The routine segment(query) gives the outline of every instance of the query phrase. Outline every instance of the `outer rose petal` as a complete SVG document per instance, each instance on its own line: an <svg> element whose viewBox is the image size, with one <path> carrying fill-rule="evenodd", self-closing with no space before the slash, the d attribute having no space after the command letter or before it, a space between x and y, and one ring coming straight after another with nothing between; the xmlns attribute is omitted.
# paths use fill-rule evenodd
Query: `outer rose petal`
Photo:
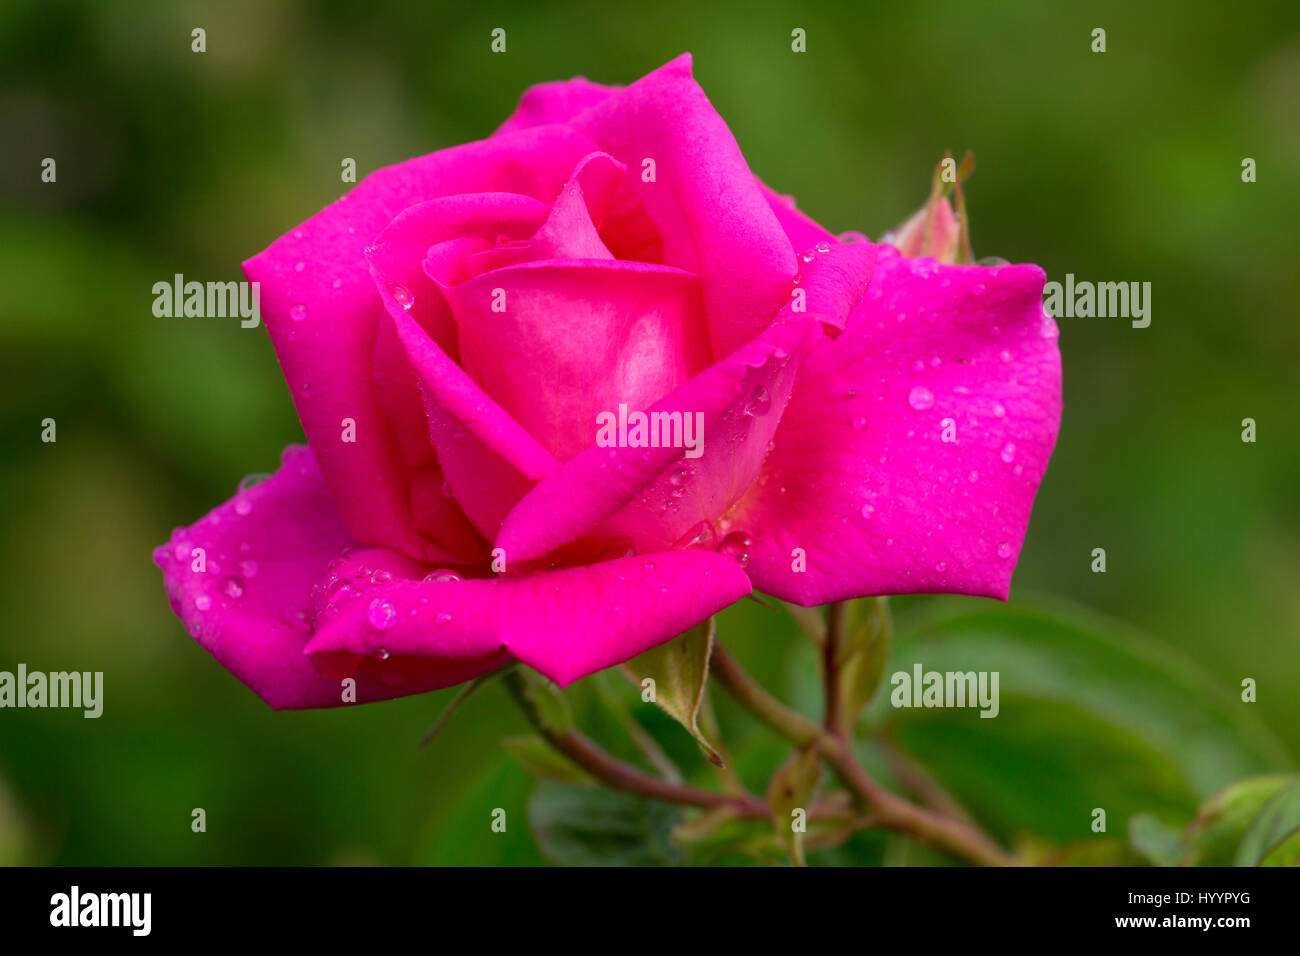
<svg viewBox="0 0 1300 956"><path fill-rule="evenodd" d="M736 518L755 538L748 570L756 588L806 606L865 595L935 592L969 593L1005 599L1038 487L1057 435L1061 406L1061 373L1055 323L1042 310L1043 271L1031 264L996 268L941 266L928 259L908 260L884 246L870 289L840 339L820 342L804 363L761 481L736 510ZM808 570L792 572L792 549L805 549ZM940 440L946 419L955 424L956 443Z"/></svg>
<svg viewBox="0 0 1300 956"><path fill-rule="evenodd" d="M627 166L641 203L663 236L665 261L701 276L714 355L724 356L762 331L787 298L796 267L794 252L726 125L691 76L691 57L686 53L573 118L569 123ZM643 160L655 161L655 182L642 181Z"/></svg>
<svg viewBox="0 0 1300 956"><path fill-rule="evenodd" d="M283 466L272 478L244 491L155 551L173 607L195 640L274 709L289 709L336 706L343 702L339 683L323 678L302 651L310 636L305 614L311 591L329 562L354 543L332 504L309 450L292 446L285 451ZM501 664L500 655L479 660L461 660L422 672L418 680L392 687L369 675L358 675L357 700L380 700L456 684ZM192 571L192 548L204 548L207 573Z"/></svg>
<svg viewBox="0 0 1300 956"><path fill-rule="evenodd" d="M748 579L735 560L714 553L684 551L647 555L526 576L452 582L399 581L368 591L363 599L351 601L307 644L307 653L317 655L349 654L371 659L382 649L395 673L420 661L478 660L502 649L562 685L627 660L669 640L751 592ZM372 608L376 602L388 602L394 612L378 618L392 626L373 627Z"/></svg>
<svg viewBox="0 0 1300 956"><path fill-rule="evenodd" d="M304 428L340 514L357 540L390 546L410 555L444 559L442 549L416 531L411 512L410 473L397 436L386 421L372 381L376 324L383 309L362 252L395 215L414 203L436 197L495 189L523 194L550 203L577 161L595 148L589 140L566 127L542 126L426 155L373 173L352 191L245 263L247 277L261 284L261 309ZM340 421L345 417L356 421L356 442L340 443Z"/></svg>

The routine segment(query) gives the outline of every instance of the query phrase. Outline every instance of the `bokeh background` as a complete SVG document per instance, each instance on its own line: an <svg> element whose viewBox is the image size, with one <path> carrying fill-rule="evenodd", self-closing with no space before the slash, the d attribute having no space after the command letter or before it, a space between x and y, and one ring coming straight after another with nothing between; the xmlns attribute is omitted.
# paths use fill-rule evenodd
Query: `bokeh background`
<svg viewBox="0 0 1300 956"><path fill-rule="evenodd" d="M1051 277L1152 282L1152 324L1142 331L1116 319L1061 319L1066 416L1015 579L1012 607L1037 592L1062 596L1149 634L1152 646L1189 661L1207 695L1233 703L1242 677L1260 681L1252 711L1265 763L1281 769L1300 755L1300 444L1297 440L1300 273L1300 7L1290 0L1241 6L1202 0L1162 3L660 3L134 2L130 4L3 0L0 20L0 669L103 670L105 715L92 722L76 711L0 710L0 861L73 864L529 863L543 859L522 812L532 781L496 744L524 724L499 687L472 698L440 740L418 747L449 692L354 709L276 715L195 646L168 609L151 548L231 494L243 474L274 469L282 446L302 436L265 333L225 319L155 319L150 286L179 272L201 280L240 279L239 262L341 194L340 159L354 156L360 172L491 133L530 83L579 75L624 84L688 49L698 77L758 174L832 229L882 234L920 205L942 150L974 150L978 167L968 186L976 254L1040 263ZM950 735L978 764L939 774L993 818L1017 795L1044 833L1064 839L1087 824L1069 798L1034 785L1032 752L1002 763L979 720ZM798 701L801 640L785 616L748 603L721 618L722 635L752 670ZM784 750L720 702L728 743L757 786ZM1083 752L1079 781L1116 777L1111 756ZM1001 734L1028 740L1042 724L1017 710ZM518 810L506 835L486 826L491 806ZM574 693L579 712L599 721L587 680ZM43 157L58 159L57 186L39 182ZM1176 792L1165 802L1174 814L1205 794ZM1107 549L1108 573L1089 572L1092 548ZM790 53L791 28L807 30L808 53ZM207 810L208 833L191 833L190 808ZM489 32L507 29L508 53L490 53ZM1091 29L1107 29L1107 53L1090 52ZM207 53L190 52L192 28L207 29ZM1240 441L1242 418L1258 421L1258 443ZM39 441L45 417L57 419L58 443ZM1241 182L1242 158L1257 160L1258 182ZM977 767L1005 775L991 790Z"/></svg>

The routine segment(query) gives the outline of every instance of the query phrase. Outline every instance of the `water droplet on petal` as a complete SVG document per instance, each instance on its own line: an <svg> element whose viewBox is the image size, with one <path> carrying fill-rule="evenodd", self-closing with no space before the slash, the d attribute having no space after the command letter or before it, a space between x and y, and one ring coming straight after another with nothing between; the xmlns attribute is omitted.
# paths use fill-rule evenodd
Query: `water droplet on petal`
<svg viewBox="0 0 1300 956"><path fill-rule="evenodd" d="M743 531L733 531L723 538L718 548L720 552L734 558L743 567L748 565L750 557L749 552L753 544L752 538Z"/></svg>
<svg viewBox="0 0 1300 956"><path fill-rule="evenodd" d="M381 661L388 660L391 656L389 650L381 648L376 651L375 657Z"/></svg>
<svg viewBox="0 0 1300 956"><path fill-rule="evenodd" d="M978 482L979 476L977 471L972 470L968 475L968 480L970 483L974 483Z"/></svg>
<svg viewBox="0 0 1300 956"><path fill-rule="evenodd" d="M1011 463L1014 459L1016 453L1016 449L1014 444L1008 441L1001 450L1000 457L1006 463Z"/></svg>
<svg viewBox="0 0 1300 956"><path fill-rule="evenodd" d="M294 268L296 272L303 272L306 267L306 261L299 261L295 264Z"/></svg>
<svg viewBox="0 0 1300 956"><path fill-rule="evenodd" d="M874 515L875 510L874 506L868 503L863 505L861 509L862 518L871 519Z"/></svg>
<svg viewBox="0 0 1300 956"><path fill-rule="evenodd" d="M241 574L246 578L250 579L256 577L259 567L256 561L251 559L246 559L240 562L239 567Z"/></svg>
<svg viewBox="0 0 1300 956"><path fill-rule="evenodd" d="M830 251L830 245L826 242L823 241L816 244L815 247L815 251L825 253Z"/></svg>
<svg viewBox="0 0 1300 956"><path fill-rule="evenodd" d="M308 316L308 310L306 305L302 303L295 303L289 310L289 317L295 322L303 322Z"/></svg>
<svg viewBox="0 0 1300 956"><path fill-rule="evenodd" d="M437 614L435 618L436 623L443 624L450 622L453 616L449 612L443 611Z"/></svg>
<svg viewBox="0 0 1300 956"><path fill-rule="evenodd" d="M997 546L997 556L1004 559L1010 557L1012 549L1009 543L1003 542Z"/></svg>
<svg viewBox="0 0 1300 956"><path fill-rule="evenodd" d="M194 598L194 605L199 612L206 612L211 606L211 599L208 595L200 594Z"/></svg>
<svg viewBox="0 0 1300 956"><path fill-rule="evenodd" d="M280 621L298 630L310 632L311 628L306 609L299 606L284 606L278 616Z"/></svg>
<svg viewBox="0 0 1300 956"><path fill-rule="evenodd" d="M752 417L759 417L765 414L770 410L771 402L769 393L764 386L758 385L751 392L745 407L745 414Z"/></svg>
<svg viewBox="0 0 1300 956"><path fill-rule="evenodd" d="M405 287L399 284L394 283L388 285L388 290L390 294L400 307L405 310L410 310L414 303L414 297L410 291Z"/></svg>
<svg viewBox="0 0 1300 956"><path fill-rule="evenodd" d="M234 505L234 509L236 513L242 516L248 515L251 510L251 503L245 498L242 497L237 499Z"/></svg>
<svg viewBox="0 0 1300 956"><path fill-rule="evenodd" d="M392 602L384 598L376 598L370 603L367 613L367 619L371 627L377 630L385 630L394 626L398 617L398 610Z"/></svg>
<svg viewBox="0 0 1300 956"><path fill-rule="evenodd" d="M307 382L303 382L299 387L298 391L301 397L308 397L311 392L311 385Z"/></svg>
<svg viewBox="0 0 1300 956"><path fill-rule="evenodd" d="M853 429L859 431L863 430L866 426L867 422L864 416L857 416L853 418L851 425Z"/></svg>
<svg viewBox="0 0 1300 956"><path fill-rule="evenodd" d="M426 582L459 582L463 580L462 576L453 570L444 568L435 570L426 575L422 580Z"/></svg>
<svg viewBox="0 0 1300 956"><path fill-rule="evenodd" d="M712 523L707 520L702 520L690 528L674 545L675 549L703 548L713 550L716 543L716 532Z"/></svg>
<svg viewBox="0 0 1300 956"><path fill-rule="evenodd" d="M238 492L243 492L270 478L271 474L264 472L255 472L247 475L238 482L237 489Z"/></svg>
<svg viewBox="0 0 1300 956"><path fill-rule="evenodd" d="M945 561L940 561L936 564L935 569L936 571L941 572L945 570L947 566Z"/></svg>
<svg viewBox="0 0 1300 956"><path fill-rule="evenodd" d="M238 599L244 594L244 584L239 578L231 576L224 579L221 584L221 589L224 594L233 599Z"/></svg>
<svg viewBox="0 0 1300 956"><path fill-rule="evenodd" d="M929 389L923 386L917 386L912 389L908 397L909 404L913 409L920 410L926 410L930 408L934 405L935 398L933 392Z"/></svg>

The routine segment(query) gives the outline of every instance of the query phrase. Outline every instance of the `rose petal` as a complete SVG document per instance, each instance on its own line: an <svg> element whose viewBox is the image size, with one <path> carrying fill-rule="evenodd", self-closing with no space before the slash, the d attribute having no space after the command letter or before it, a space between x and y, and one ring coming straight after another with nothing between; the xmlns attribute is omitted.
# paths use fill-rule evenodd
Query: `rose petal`
<svg viewBox="0 0 1300 956"><path fill-rule="evenodd" d="M941 266L929 259L904 260L890 247L883 247L870 289L840 339L819 341L804 363L762 477L735 513L754 539L748 571L757 589L806 606L865 595L947 591L1006 598L1035 495L1057 435L1061 406L1061 370L1054 325L1041 308L1044 272L1031 264L996 268ZM801 573L792 569L794 548L806 554L807 570ZM942 441L946 419L955 426L955 443Z"/></svg>
<svg viewBox="0 0 1300 956"><path fill-rule="evenodd" d="M334 508L311 453L304 447L289 447L276 475L242 492L187 529L182 529L155 553L173 607L191 635L214 658L276 710L336 706L344 702L340 683L323 678L302 652L310 636L307 609L312 590L330 561L355 543ZM479 660L462 660L422 672L417 679L398 686L387 685L373 675L357 674L357 701L380 700L459 683L502 663L500 655ZM194 548L204 549L206 572L193 571Z"/></svg>
<svg viewBox="0 0 1300 956"><path fill-rule="evenodd" d="M413 661L477 660L502 649L564 687L582 677L627 660L674 637L750 592L749 581L735 560L708 552L671 552L610 561L591 566L494 579L451 582L398 581L367 592L365 600L351 601L313 637L306 650L310 655L346 654L368 659L384 651L386 664L398 672ZM382 602L377 616L370 610L375 601Z"/></svg>
<svg viewBox="0 0 1300 956"><path fill-rule="evenodd" d="M415 530L411 512L411 476L399 440L380 405L372 379L377 323L383 309L364 257L364 249L397 214L415 202L441 196L500 189L551 202L576 162L595 148L588 139L563 126L540 126L427 155L372 173L352 191L244 263L248 279L260 283L260 307L308 438L340 514L357 540L389 546L415 556L441 557L439 547ZM341 442L341 420L354 420L356 442Z"/></svg>
<svg viewBox="0 0 1300 956"><path fill-rule="evenodd" d="M529 263L498 269L445 290L460 328L462 363L473 379L560 461L571 458L596 440L596 416L623 403L643 410L708 363L699 281L692 275L670 267L611 260L557 260Z"/></svg>
<svg viewBox="0 0 1300 956"><path fill-rule="evenodd" d="M691 56L683 55L625 88L616 91L569 122L629 168L629 177L644 207L663 237L665 262L701 276L714 356L722 357L760 333L786 300L796 268L793 250L726 126L691 75ZM646 160L654 160L655 180L647 182Z"/></svg>

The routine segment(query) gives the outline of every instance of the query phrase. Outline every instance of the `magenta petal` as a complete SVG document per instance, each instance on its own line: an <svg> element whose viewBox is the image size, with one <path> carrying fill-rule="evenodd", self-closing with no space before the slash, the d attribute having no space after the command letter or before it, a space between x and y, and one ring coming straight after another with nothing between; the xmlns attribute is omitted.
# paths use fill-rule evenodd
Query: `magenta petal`
<svg viewBox="0 0 1300 956"><path fill-rule="evenodd" d="M699 281L695 276L667 266L604 259L535 261L492 271L445 290L460 328L463 367L503 408L560 461L571 458L596 440L597 415L625 403L632 409L644 409L708 363Z"/></svg>
<svg viewBox="0 0 1300 956"><path fill-rule="evenodd" d="M351 601L307 644L307 654L350 654L365 658L380 655L397 672L421 660L477 660L495 650L507 652L563 686L585 676L627 660L682 633L750 592L749 580L736 561L712 552L676 552L621 559L589 566L498 579L437 582L402 580L367 593L368 600Z"/></svg>
<svg viewBox="0 0 1300 956"><path fill-rule="evenodd" d="M391 317L399 339L414 370L423 385L430 436L438 452L439 462L458 504L479 531L491 541L506 514L537 480L557 470L560 463L477 385L458 364L452 361L411 317L398 310Z"/></svg>
<svg viewBox="0 0 1300 956"><path fill-rule="evenodd" d="M858 596L923 592L957 592L1005 598L1028 523L1033 499L1055 442L1061 410L1061 371L1055 324L1042 310L1043 271L1031 265L1001 267L941 266L929 259L907 260L883 246L871 286L840 339L820 341L804 363L761 480L735 513L754 539L748 571L757 589L806 606ZM806 556L806 571L797 571L797 548ZM944 442L945 427L955 442Z"/></svg>
<svg viewBox="0 0 1300 956"><path fill-rule="evenodd" d="M552 202L577 160L594 149L590 141L566 127L542 126L431 154L372 173L348 195L321 211L244 264L248 279L260 283L261 309L305 431L340 514L357 540L391 546L411 555L437 554L411 523L410 476L401 447L376 396L372 378L377 322L383 310L364 257L364 249L395 216L413 203L440 196L500 189ZM356 422L356 442L341 443L341 421L347 417Z"/></svg>
<svg viewBox="0 0 1300 956"><path fill-rule="evenodd" d="M835 241L834 235L795 207L794 197L781 195L760 182L760 190L797 253L813 248L819 243L830 243Z"/></svg>
<svg viewBox="0 0 1300 956"><path fill-rule="evenodd" d="M292 446L285 451L283 466L274 476L242 492L187 529L179 529L170 542L155 552L172 606L195 640L274 709L291 709L336 706L344 702L339 682L323 678L302 651L310 636L308 609L311 592L330 562L354 542L334 508L309 450ZM378 700L458 683L496 665L497 661L464 661L435 673L427 670L418 681L395 688L363 675L357 678L357 700ZM203 549L205 572L194 572L195 549Z"/></svg>
<svg viewBox="0 0 1300 956"><path fill-rule="evenodd" d="M694 524L719 517L740 498L761 467L767 444L776 430L806 343L818 332L813 317L786 313L758 338L696 376L653 406L648 411L703 415L703 455L688 460L682 447L643 448L591 446L535 487L508 516L496 541L514 560L534 559L600 528L606 537L630 536L639 552L669 549Z"/></svg>
<svg viewBox="0 0 1300 956"><path fill-rule="evenodd" d="M723 356L759 334L786 300L796 268L794 251L749 169L731 133L691 75L691 57L684 54L636 82L612 94L570 122L623 164L642 204L663 237L665 262L698 274L702 279L714 356ZM654 160L654 181L647 181L646 160Z"/></svg>
<svg viewBox="0 0 1300 956"><path fill-rule="evenodd" d="M595 83L581 77L576 77L572 80L541 83L530 87L521 98L515 113L499 128L495 135L501 135L540 125L565 122L604 100L619 88Z"/></svg>

